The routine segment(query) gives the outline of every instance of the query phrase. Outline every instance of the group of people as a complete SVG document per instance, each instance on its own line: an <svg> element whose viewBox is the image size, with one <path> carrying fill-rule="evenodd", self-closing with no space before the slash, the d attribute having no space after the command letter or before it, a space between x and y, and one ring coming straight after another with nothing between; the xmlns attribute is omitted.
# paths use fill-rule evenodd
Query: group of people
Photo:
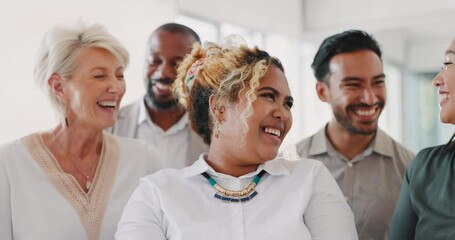
<svg viewBox="0 0 455 240"><path fill-rule="evenodd" d="M365 239L455 239L455 209L454 165L455 143L450 139L447 145L424 149L416 156L378 128L378 119L386 103L386 89L381 50L375 39L365 31L351 30L330 36L323 41L312 63L318 97L332 107L333 117L320 131L296 144L299 159L287 159L278 150L293 123L291 111L294 103L282 63L262 49L247 46L239 37L229 37L221 42L201 42L198 35L191 29L181 24L169 23L158 27L148 38L144 71L145 96L120 110L121 100L125 92L124 72L129 62L128 51L101 25L81 25L75 28L54 27L44 36L35 67L35 79L47 95L60 120L55 128L34 133L0 146L0 239L92 240L99 239L249 239ZM440 94L441 122L455 124L455 106L449 92L455 91L455 39L446 51L444 66L433 81Z"/></svg>

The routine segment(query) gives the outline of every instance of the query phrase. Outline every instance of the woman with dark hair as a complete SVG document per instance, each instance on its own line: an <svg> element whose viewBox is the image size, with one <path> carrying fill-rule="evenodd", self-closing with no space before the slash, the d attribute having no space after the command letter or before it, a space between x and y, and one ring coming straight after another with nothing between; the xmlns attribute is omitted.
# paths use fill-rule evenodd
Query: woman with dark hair
<svg viewBox="0 0 455 240"><path fill-rule="evenodd" d="M421 150L418 154L411 162L403 181L399 199L397 203L392 221L391 230L389 239L394 240L409 240L407 239L425 240L429 239L436 240L443 240L455 239L455 146L454 135L446 145L432 147ZM440 72L433 80L433 84L438 90L440 98L440 118L441 122L446 123L455 124L455 98L450 95L455 94L455 40L454 38L445 53L444 65Z"/></svg>
<svg viewBox="0 0 455 240"><path fill-rule="evenodd" d="M179 67L175 88L179 97L187 106L192 128L210 145L209 152L202 155L193 165L182 170L167 169L142 179L140 185L130 199L123 213L116 236L116 240L167 239L314 239L357 239L353 216L336 183L322 163L313 160L289 161L276 157L280 146L292 124L291 108L293 100L281 63L264 51L227 41L225 44L205 43L203 48L196 44L192 52Z"/></svg>

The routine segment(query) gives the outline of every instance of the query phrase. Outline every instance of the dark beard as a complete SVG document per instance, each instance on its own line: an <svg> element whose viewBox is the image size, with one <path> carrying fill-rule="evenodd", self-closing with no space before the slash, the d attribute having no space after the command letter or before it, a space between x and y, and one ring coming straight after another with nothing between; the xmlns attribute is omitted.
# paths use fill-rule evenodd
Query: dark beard
<svg viewBox="0 0 455 240"><path fill-rule="evenodd" d="M349 132L355 134L364 135L368 135L375 134L377 130L377 122L375 127L371 129L365 130L355 127L350 119L342 114L339 113L343 112L338 108L334 110L334 114L335 118L339 124L340 124ZM363 104L358 104L356 105L350 105L346 107L346 112L350 112L350 109L361 106L366 106ZM384 106L384 102L381 101L375 104L382 110Z"/></svg>
<svg viewBox="0 0 455 240"><path fill-rule="evenodd" d="M145 102L148 107L158 110L165 111L171 110L178 106L178 99L174 99L169 101L158 101L154 99L155 96L152 88L155 82L172 82L172 80L166 79L151 79L147 81L147 86L145 98Z"/></svg>
<svg viewBox="0 0 455 240"><path fill-rule="evenodd" d="M377 125L375 128L368 130L364 130L357 128L351 124L351 121L346 117L342 115L335 112L334 115L338 123L342 125L348 132L355 134L365 135L369 135L374 134L377 130Z"/></svg>

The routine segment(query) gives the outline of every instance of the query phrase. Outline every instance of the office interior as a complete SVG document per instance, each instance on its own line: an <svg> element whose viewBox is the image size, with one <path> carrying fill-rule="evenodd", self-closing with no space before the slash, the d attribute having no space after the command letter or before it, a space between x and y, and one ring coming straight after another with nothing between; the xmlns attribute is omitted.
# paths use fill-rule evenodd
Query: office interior
<svg viewBox="0 0 455 240"><path fill-rule="evenodd" d="M58 121L46 97L33 80L33 72L35 56L42 37L46 30L55 25L70 25L80 21L105 25L113 35L119 39L130 52L130 64L125 73L127 89L122 105L128 104L144 95L143 73L146 39L153 29L166 22L178 22L191 27L198 32L202 40L216 41L230 34L241 34L249 45L257 45L282 60L295 102L293 110L294 124L284 144L284 148L317 131L332 117L329 106L321 102L316 96L315 87L316 82L310 66L318 46L325 37L349 29L361 29L373 34L382 47L387 89L387 105L380 119L380 127L401 143L415 152L429 146L446 143L455 130L453 126L439 123L439 97L431 82L442 66L445 49L455 34L455 2L451 0L428 1L424 0L343 0L284 0L280 1L258 0L239 0L221 1L199 0L90 0L69 1L49 0L35 1L27 0L0 0L0 68L2 75L0 82L0 144L14 140L30 133L51 128Z"/></svg>

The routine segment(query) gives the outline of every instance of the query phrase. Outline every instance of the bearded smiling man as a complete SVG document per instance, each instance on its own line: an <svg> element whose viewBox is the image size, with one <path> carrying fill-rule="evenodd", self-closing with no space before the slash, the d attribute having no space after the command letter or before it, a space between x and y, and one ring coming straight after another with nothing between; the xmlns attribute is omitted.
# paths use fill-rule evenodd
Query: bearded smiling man
<svg viewBox="0 0 455 240"><path fill-rule="evenodd" d="M297 144L297 150L300 156L320 160L327 166L336 180L353 212L360 240L386 239L388 228L399 193L401 184L407 165L414 154L395 141L378 127L378 120L386 102L386 86L380 47L374 38L366 32L355 30L350 30L329 37L324 40L315 56L312 66L317 81L316 86L317 94L321 101L330 104L333 112L333 117L326 126L313 135L303 140Z"/></svg>
<svg viewBox="0 0 455 240"><path fill-rule="evenodd" d="M159 158L155 160L160 164L161 168L182 168L190 165L197 160L200 154L207 151L208 147L203 141L188 125L188 117L184 107L179 104L172 94L171 85L175 81L177 64L190 52L193 44L200 41L199 36L191 29L183 25L174 23L167 23L157 28L150 36L147 43L144 72L144 79L146 90L145 96L133 103L122 108L119 113L119 118L116 125L110 131L114 134L124 137L142 139L150 143L151 151L157 151Z"/></svg>

